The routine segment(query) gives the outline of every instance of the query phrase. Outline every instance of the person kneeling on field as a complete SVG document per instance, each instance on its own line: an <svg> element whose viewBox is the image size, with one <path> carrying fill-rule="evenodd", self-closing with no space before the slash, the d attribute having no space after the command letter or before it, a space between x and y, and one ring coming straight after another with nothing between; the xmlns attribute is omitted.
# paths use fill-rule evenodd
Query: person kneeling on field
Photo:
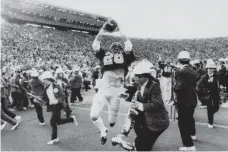
<svg viewBox="0 0 228 152"><path fill-rule="evenodd" d="M134 73L136 77L136 80L139 85L138 91L135 93L136 98L132 101L130 109L130 117L134 119L134 128L136 135L134 144L137 151L148 151L152 150L154 144L158 137L168 128L169 124L169 120L168 113L165 107L162 99L161 90L159 84L155 82L150 73L151 73L152 64L148 61L144 60L135 66ZM118 144L123 148L128 150L132 150L132 147L126 142L122 140L121 135L116 135L112 140L113 145ZM123 128L126 130L122 130L122 134L127 134L130 132L126 129L132 128L128 126L128 128ZM131 124L130 121L126 124ZM129 146L131 149L126 148ZM127 145L127 147L124 146Z"/></svg>

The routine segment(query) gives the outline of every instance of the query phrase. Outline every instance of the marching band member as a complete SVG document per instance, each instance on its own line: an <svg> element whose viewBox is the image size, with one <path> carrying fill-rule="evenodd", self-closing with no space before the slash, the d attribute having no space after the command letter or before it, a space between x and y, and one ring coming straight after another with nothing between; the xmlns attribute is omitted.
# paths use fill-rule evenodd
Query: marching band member
<svg viewBox="0 0 228 152"><path fill-rule="evenodd" d="M92 108L91 106L90 116L93 122L98 128L101 134L101 143L102 145L106 143L108 130L104 124L100 114L107 102L108 103L109 113L109 123L112 128L115 124L117 115L119 110L120 100L119 96L122 91L123 93L125 89L123 87L122 82L127 74L128 70L128 66L134 61L134 55L132 51L132 44L130 40L125 36L120 33L123 39L124 40L125 48L123 48L121 44L117 42L115 42L111 45L109 50L107 51L101 48L100 43L101 43L102 35L106 32L105 27L109 21L107 21L100 30L93 43L92 47L95 52L96 50L96 56L100 61L102 65L101 74L102 72L101 84L96 94L93 99ZM119 27L117 27L119 33Z"/></svg>
<svg viewBox="0 0 228 152"><path fill-rule="evenodd" d="M11 130L15 130L18 126L19 125L21 120L21 116L18 116L13 113L12 112L8 110L6 103L7 97L5 88L3 78L1 78L1 101L0 105L1 111L1 120L2 120L6 121L2 124L2 128L4 128L4 126L5 126L7 122L11 124L13 127L12 126Z"/></svg>
<svg viewBox="0 0 228 152"><path fill-rule="evenodd" d="M35 70L34 69L31 73L31 80L29 82L29 86L30 84L32 94L33 94L38 97L41 98L43 97L44 93L44 85L42 81L41 81L39 77L39 73ZM43 110L42 106L37 99L34 98L33 100L38 119L40 121L39 125L44 127L45 123L43 115Z"/></svg>
<svg viewBox="0 0 228 152"><path fill-rule="evenodd" d="M56 75L56 83L60 85L60 86L63 90L65 95L65 100L67 107L66 106L67 110L66 108L67 111L66 112L68 118L72 112L72 111L69 106L68 97L68 90L67 90L69 87L70 86L68 81L66 77L65 78L65 74L62 68L60 67L58 68L57 68L55 73Z"/></svg>
<svg viewBox="0 0 228 152"><path fill-rule="evenodd" d="M73 72L69 80L69 83L71 87L71 97L70 101L72 105L76 99L77 96L79 100L79 102L77 102L82 104L86 102L83 102L83 97L81 95L82 78L82 77L79 73L79 71L80 73L79 68L74 68Z"/></svg>
<svg viewBox="0 0 228 152"><path fill-rule="evenodd" d="M190 56L189 52L185 51L181 51L178 55L178 60L180 64L178 69L175 74L175 82L174 90L176 94L177 103L176 103L178 111L178 124L182 140L183 146L179 150L183 151L187 151L191 150L195 151L195 148L194 144L192 140L196 140L196 135L195 137L196 132L195 127L195 123L194 116L193 118L195 108L197 104L197 97L195 91L197 80L197 74L195 70L189 65L190 60Z"/></svg>
<svg viewBox="0 0 228 152"><path fill-rule="evenodd" d="M78 125L78 123L74 115L69 118L61 118L61 110L66 108L65 98L64 97L64 93L62 89L59 85L55 83L55 79L51 71L45 71L41 76L44 82L45 86L45 90L43 99L46 101L49 106L52 113L51 119L50 122L52 129L51 140L46 144L50 145L59 142L59 139L57 135L57 125L59 125L72 122L76 125Z"/></svg>
<svg viewBox="0 0 228 152"><path fill-rule="evenodd" d="M203 95L206 100L207 109L208 121L208 128L213 128L213 118L215 113L218 112L219 108L220 94L219 81L217 75L215 74L216 66L216 65L212 59L208 59L206 64L207 74L206 74L201 78L197 84L197 90L199 90Z"/></svg>

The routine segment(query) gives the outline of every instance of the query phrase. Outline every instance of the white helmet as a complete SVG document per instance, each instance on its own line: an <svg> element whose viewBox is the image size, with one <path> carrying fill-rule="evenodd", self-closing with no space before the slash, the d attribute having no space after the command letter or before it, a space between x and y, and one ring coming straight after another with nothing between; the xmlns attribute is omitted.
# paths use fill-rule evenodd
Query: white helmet
<svg viewBox="0 0 228 152"><path fill-rule="evenodd" d="M217 68L215 63L212 59L208 59L207 61L206 68L212 68L216 69Z"/></svg>
<svg viewBox="0 0 228 152"><path fill-rule="evenodd" d="M142 61L138 63L135 67L133 71L133 73L137 75L138 74L150 74L152 72L153 64L147 60L142 60Z"/></svg>
<svg viewBox="0 0 228 152"><path fill-rule="evenodd" d="M60 67L56 69L56 74L63 73L64 73L63 69Z"/></svg>
<svg viewBox="0 0 228 152"><path fill-rule="evenodd" d="M183 60L188 60L189 61L190 60L190 56L189 52L185 51L181 51L178 55L178 59Z"/></svg>
<svg viewBox="0 0 228 152"><path fill-rule="evenodd" d="M195 64L195 60L193 60L189 62L191 63L189 64L194 65Z"/></svg>
<svg viewBox="0 0 228 152"><path fill-rule="evenodd" d="M31 77L38 77L39 75L39 73L35 70L34 69L31 73Z"/></svg>
<svg viewBox="0 0 228 152"><path fill-rule="evenodd" d="M224 60L224 61L228 61L228 57L227 56Z"/></svg>
<svg viewBox="0 0 228 152"><path fill-rule="evenodd" d="M96 69L102 68L98 65L93 68Z"/></svg>
<svg viewBox="0 0 228 152"><path fill-rule="evenodd" d="M46 79L50 79L55 80L55 79L51 71L45 71L41 76L42 81L43 80Z"/></svg>
<svg viewBox="0 0 228 152"><path fill-rule="evenodd" d="M194 64L200 64L200 61L197 59L195 59L194 62Z"/></svg>
<svg viewBox="0 0 228 152"><path fill-rule="evenodd" d="M217 61L221 62L225 62L225 59L223 58L219 58L219 60Z"/></svg>

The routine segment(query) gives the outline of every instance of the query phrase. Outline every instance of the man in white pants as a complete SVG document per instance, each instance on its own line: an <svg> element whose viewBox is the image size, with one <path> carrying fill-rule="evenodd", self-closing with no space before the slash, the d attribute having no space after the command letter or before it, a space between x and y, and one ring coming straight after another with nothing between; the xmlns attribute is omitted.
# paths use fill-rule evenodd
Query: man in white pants
<svg viewBox="0 0 228 152"><path fill-rule="evenodd" d="M133 62L135 58L132 49L132 44L128 38L120 33L118 26L117 29L124 41L125 47L124 49L121 44L117 42L115 42L111 45L110 49L106 51L102 49L100 45L102 37L105 31L105 27L108 22L106 22L99 32L94 41L92 47L95 52L96 50L96 57L100 60L102 68L101 70L102 76L99 87L98 91L94 97L90 113L90 116L93 122L98 128L101 134L101 145L105 144L107 140L107 134L108 130L105 126L101 117L100 118L100 114L104 107L106 103L108 104L109 114L109 122L111 127L115 126L116 118L118 113L120 101L120 96L119 98L120 93L124 92L123 84L124 76L126 76L128 71L128 66Z"/></svg>

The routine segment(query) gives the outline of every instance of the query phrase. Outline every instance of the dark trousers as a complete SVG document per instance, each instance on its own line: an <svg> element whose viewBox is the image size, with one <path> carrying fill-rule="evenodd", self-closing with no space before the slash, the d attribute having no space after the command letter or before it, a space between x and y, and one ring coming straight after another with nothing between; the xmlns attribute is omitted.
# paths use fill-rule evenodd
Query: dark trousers
<svg viewBox="0 0 228 152"><path fill-rule="evenodd" d="M89 91L87 90L91 89L89 85L90 85L90 81L84 80L83 82L85 89L85 91Z"/></svg>
<svg viewBox="0 0 228 152"><path fill-rule="evenodd" d="M68 118L62 119L61 116L62 105L61 104L58 104L54 105L50 105L50 108L52 112L52 116L51 117L50 122L52 129L51 140L56 139L57 137L57 125L59 125L75 121L72 119L74 118Z"/></svg>
<svg viewBox="0 0 228 152"><path fill-rule="evenodd" d="M16 120L12 118L8 115L1 109L1 119L11 124L12 125L16 125L17 123L17 121Z"/></svg>
<svg viewBox="0 0 228 152"><path fill-rule="evenodd" d="M12 106L15 107L15 105L17 109L22 109L24 105L24 97L22 93L14 92L12 92L11 97L12 95L13 102Z"/></svg>
<svg viewBox="0 0 228 152"><path fill-rule="evenodd" d="M137 127L139 128L135 128L135 132L137 136L136 135L135 142L135 146L137 151L151 151L153 147L153 146L157 139L165 130L165 129L158 131L153 131L149 129L146 127Z"/></svg>
<svg viewBox="0 0 228 152"><path fill-rule="evenodd" d="M196 91L198 98L203 106L206 105L205 101L204 96L201 92L197 91Z"/></svg>
<svg viewBox="0 0 228 152"><path fill-rule="evenodd" d="M207 102L207 109L208 123L211 125L213 125L214 115L219 109L219 101L217 100L209 99Z"/></svg>
<svg viewBox="0 0 228 152"><path fill-rule="evenodd" d="M3 112L7 115L13 119L17 116L16 115L10 111L8 109L7 104L7 100L5 98L1 98L1 102L2 106L1 107Z"/></svg>
<svg viewBox="0 0 228 152"><path fill-rule="evenodd" d="M71 98L70 102L73 103L74 103L74 102L76 99L77 96L79 100L80 101L84 100L83 99L81 95L81 88L72 88L71 91Z"/></svg>
<svg viewBox="0 0 228 152"><path fill-rule="evenodd" d="M42 124L44 122L43 111L43 110L42 106L36 103L34 103L34 105L37 115L38 119ZM35 99L34 98L34 100L35 100Z"/></svg>
<svg viewBox="0 0 228 152"><path fill-rule="evenodd" d="M179 105L177 106L178 110L178 124L182 140L183 146L188 147L194 146L193 142L191 138L191 135L195 135L196 134L195 125L195 121L193 115L194 115L195 107L197 106L183 105Z"/></svg>

